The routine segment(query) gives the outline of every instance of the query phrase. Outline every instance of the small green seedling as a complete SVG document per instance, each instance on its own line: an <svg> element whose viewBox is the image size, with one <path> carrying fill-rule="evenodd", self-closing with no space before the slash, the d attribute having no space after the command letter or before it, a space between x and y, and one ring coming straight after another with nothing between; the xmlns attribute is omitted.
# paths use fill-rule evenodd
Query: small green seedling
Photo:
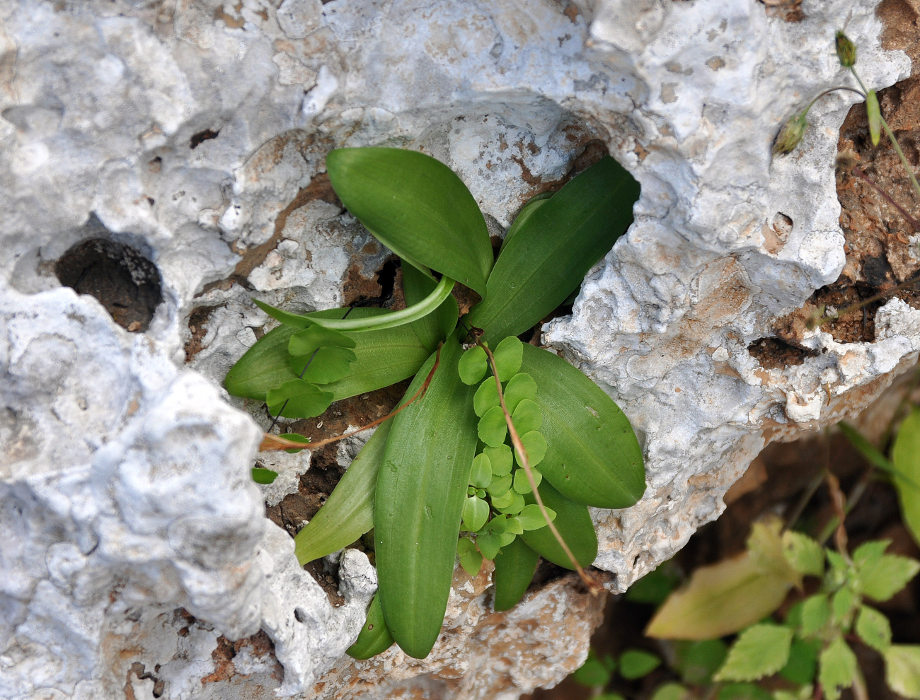
<svg viewBox="0 0 920 700"><path fill-rule="evenodd" d="M402 402L365 444L323 507L295 538L295 553L302 564L345 547L372 529L380 585L352 654L362 659L386 649L393 640L409 655L424 658L438 639L457 558L471 575L478 573L484 559L494 560L495 609L511 608L527 590L539 557L580 571L597 557L597 541L587 506L624 509L639 500L646 485L641 450L630 424L615 403L585 375L554 354L521 342L516 336L527 332L576 291L588 269L607 253L630 223L639 185L611 157L604 158L553 194L529 202L511 226L496 261L482 213L462 181L442 163L420 153L384 148L335 149L326 159L330 181L348 210L401 259L406 310L336 309L300 315L256 302L281 325L263 336L229 371L224 384L232 394L266 402L273 415L291 418L318 416L333 402L414 377ZM482 297L462 320L451 291L458 282ZM263 449L303 449L304 443L266 434ZM342 436L305 445L312 450Z"/></svg>

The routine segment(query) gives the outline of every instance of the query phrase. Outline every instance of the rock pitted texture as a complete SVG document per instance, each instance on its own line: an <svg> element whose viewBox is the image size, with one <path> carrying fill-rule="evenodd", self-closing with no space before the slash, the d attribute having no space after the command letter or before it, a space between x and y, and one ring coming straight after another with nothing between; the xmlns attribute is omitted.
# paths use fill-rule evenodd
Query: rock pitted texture
<svg viewBox="0 0 920 700"><path fill-rule="evenodd" d="M822 330L801 336L801 364L768 366L748 346L774 334L773 322L836 279L845 262L832 167L837 133L851 98L841 94L818 104L801 152L772 161L769 146L779 124L816 91L844 79L831 49L831 35L842 23L860 48L860 72L870 88L890 85L909 71L904 54L881 51L873 1L803 1L800 23L784 22L753 0L675 2L660 0L461 2L447 0L238 2L85 2L0 4L0 296L0 523L0 640L0 694L4 697L250 697L279 692L332 697L410 690L419 696L506 697L557 681L581 661L600 608L565 580L550 583L505 616L489 612L488 580L458 581L445 632L431 659L417 664L394 652L366 663L339 660L361 625L376 575L363 553L345 553L337 565L342 600L337 607L294 559L290 539L262 516L264 497L275 502L284 492L261 492L248 478L265 413L227 400L218 383L266 325L249 294L295 310L325 307L372 295L386 253L340 209L323 176L323 155L337 145L387 144L422 149L444 160L460 174L496 226L507 224L525 199L560 182L585 147L603 143L643 184L634 227L587 279L572 316L552 322L544 337L616 396L644 440L649 491L633 510L595 512L602 545L597 565L611 573L609 588L619 591L677 550L697 527L721 513L721 497L767 440L818 425L867 403L920 349L920 312L897 299L876 312L874 342L839 342ZM281 458L290 489L311 461L305 453ZM102 264L117 272L122 285L91 284ZM381 672L389 684L371 690Z"/></svg>

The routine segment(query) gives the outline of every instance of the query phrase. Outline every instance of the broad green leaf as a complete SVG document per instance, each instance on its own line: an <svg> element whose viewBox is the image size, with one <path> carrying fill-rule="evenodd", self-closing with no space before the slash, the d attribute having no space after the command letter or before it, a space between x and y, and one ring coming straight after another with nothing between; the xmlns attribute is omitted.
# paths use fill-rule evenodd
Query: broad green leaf
<svg viewBox="0 0 920 700"><path fill-rule="evenodd" d="M334 395L316 385L302 379L293 379L276 388L269 389L266 396L266 403L272 415L281 416L289 418L302 418L318 416L327 409L334 399Z"/></svg>
<svg viewBox="0 0 920 700"><path fill-rule="evenodd" d="M487 410L500 405L500 401L494 377L490 375L486 379L481 382L474 395L474 412L478 417L482 417Z"/></svg>
<svg viewBox="0 0 920 700"><path fill-rule="evenodd" d="M406 653L417 658L425 658L438 636L446 608L454 566L463 503L477 443L472 405L473 389L461 383L457 374L460 346L455 333L441 348L439 367L432 378L425 396L407 407L394 418L378 476L374 510L375 541L381 601L388 626L395 640ZM410 396L420 387L435 362L434 354L423 366L407 391Z"/></svg>
<svg viewBox="0 0 920 700"><path fill-rule="evenodd" d="M860 608L855 627L857 633L865 644L882 653L891 645L892 633L889 621L885 615L871 607L863 605Z"/></svg>
<svg viewBox="0 0 920 700"><path fill-rule="evenodd" d="M656 655L641 649L628 649L621 654L619 661L619 672L622 677L628 680L634 680L642 677L648 674L661 664L661 659Z"/></svg>
<svg viewBox="0 0 920 700"><path fill-rule="evenodd" d="M819 655L819 681L826 697L830 700L835 700L840 697L840 691L852 685L857 672L857 659L842 637L838 636L833 639Z"/></svg>
<svg viewBox="0 0 920 700"><path fill-rule="evenodd" d="M493 504L501 513L515 515L521 512L526 502L521 494L513 491L509 491L507 502L503 496L501 506L493 500Z"/></svg>
<svg viewBox="0 0 920 700"><path fill-rule="evenodd" d="M728 646L721 640L716 639L691 642L677 642L674 646L677 657L675 667L684 682L695 685L706 685L712 683L712 676L723 663L728 653Z"/></svg>
<svg viewBox="0 0 920 700"><path fill-rule="evenodd" d="M485 338L493 340L519 335L541 320L578 288L588 270L610 250L616 240L631 225L633 205L639 195L639 185L615 160L606 157L571 181L544 203L530 210L526 220L504 246L489 277L483 302L475 307L469 316L469 323L485 330Z"/></svg>
<svg viewBox="0 0 920 700"><path fill-rule="evenodd" d="M334 394L334 400L339 400L391 385L413 375L441 340L436 325L426 318L401 328L350 334L346 334L356 342L354 350L357 359L352 363L348 376L322 388ZM271 330L248 350L230 370L224 380L224 385L232 395L265 401L268 391L297 378L299 373L291 369L288 342L297 329L285 325ZM384 310L369 308L354 308L349 316L364 317L379 315ZM333 309L309 314L308 318L327 316L341 318L348 309Z"/></svg>
<svg viewBox="0 0 920 700"><path fill-rule="evenodd" d="M484 488L488 487L492 479L492 469L488 455L481 453L474 458L470 474L470 484L479 488Z"/></svg>
<svg viewBox="0 0 920 700"><path fill-rule="evenodd" d="M820 576L824 574L824 549L817 541L799 532L788 530L783 533L782 538L783 551L790 566L800 573L805 575Z"/></svg>
<svg viewBox="0 0 920 700"><path fill-rule="evenodd" d="M465 384L470 385L475 385L481 382L488 369L488 359L485 352L482 347L476 345L463 352L458 363L458 370L461 381Z"/></svg>
<svg viewBox="0 0 920 700"><path fill-rule="evenodd" d="M355 643L347 649L346 653L353 658L361 660L370 658L390 647L394 641L385 623L378 595L375 595L369 606L366 620Z"/></svg>
<svg viewBox="0 0 920 700"><path fill-rule="evenodd" d="M533 492L525 470L522 468L516 470L514 474L512 488L518 493L524 495ZM535 483L538 488L542 480L542 475L537 469L532 469L531 472Z"/></svg>
<svg viewBox="0 0 920 700"><path fill-rule="evenodd" d="M387 148L348 148L332 150L326 157L327 170L336 193L345 205L382 243L411 264L436 270L460 282L483 296L486 292L486 281L494 259L485 221L475 200L461 180L447 166L428 156L417 152Z"/></svg>
<svg viewBox="0 0 920 700"><path fill-rule="evenodd" d="M873 146L877 146L880 140L881 130L881 119L879 102L875 90L869 90L866 96L866 110L871 142Z"/></svg>
<svg viewBox="0 0 920 700"><path fill-rule="evenodd" d="M495 474L493 469L493 477L488 487L488 491L494 502L496 498L500 497L508 493L512 486L512 477L510 474L502 475Z"/></svg>
<svg viewBox="0 0 920 700"><path fill-rule="evenodd" d="M859 567L857 575L857 588L861 594L877 602L885 602L904 587L920 570L920 563L910 558L897 555L891 555L885 554L871 565Z"/></svg>
<svg viewBox="0 0 920 700"><path fill-rule="evenodd" d="M790 564L784 548L783 529L783 522L777 516L769 516L753 524L746 543L748 550L753 558L762 569L772 571L778 576L790 581L797 587L801 587L801 574Z"/></svg>
<svg viewBox="0 0 920 700"><path fill-rule="evenodd" d="M508 382L520 369L522 360L523 344L517 337L510 336L505 338L494 348L493 353L494 358L499 377L502 382Z"/></svg>
<svg viewBox="0 0 920 700"><path fill-rule="evenodd" d="M516 539L502 549L495 558L495 569L493 573L494 593L493 605L496 611L508 610L520 601L527 589L534 575L539 557L534 551L527 546L519 539Z"/></svg>
<svg viewBox="0 0 920 700"><path fill-rule="evenodd" d="M717 681L748 681L757 680L776 673L786 665L789 655L793 635L793 631L787 627L766 623L755 625L744 630L730 648L727 659L713 678Z"/></svg>
<svg viewBox="0 0 920 700"><path fill-rule="evenodd" d="M902 518L916 543L920 544L920 409L915 408L901 424L892 451L892 459L895 469L893 481L900 503Z"/></svg>
<svg viewBox="0 0 920 700"><path fill-rule="evenodd" d="M640 447L628 419L610 398L581 372L551 352L525 345L523 368L535 381L538 391L536 400L542 411L544 420L541 431L548 447L540 468L546 480L565 497L580 503L606 508L623 508L633 505L645 491L645 475ZM520 377L525 375L519 374L509 382L509 387Z"/></svg>
<svg viewBox="0 0 920 700"><path fill-rule="evenodd" d="M290 367L305 381L319 385L327 385L342 379L350 373L352 364L356 358L355 352L347 348L331 346L317 348L309 356L290 357Z"/></svg>
<svg viewBox="0 0 920 700"><path fill-rule="evenodd" d="M646 630L646 635L658 638L699 640L716 638L736 632L755 623L779 608L793 584L792 580L769 568L764 568L749 551L736 557L695 569L688 583L673 593L660 608Z"/></svg>
<svg viewBox="0 0 920 700"><path fill-rule="evenodd" d="M353 338L339 332L314 324L295 332L291 335L288 346L289 353L296 356L306 356L323 346L332 346L344 348L354 348L356 344Z"/></svg>
<svg viewBox="0 0 920 700"><path fill-rule="evenodd" d="M506 233L502 243L502 250L517 232L526 227L526 223L535 211L551 197L553 193L549 192L545 192L539 194L528 200L520 210Z"/></svg>
<svg viewBox="0 0 920 700"><path fill-rule="evenodd" d="M886 679L888 686L901 695L914 700L920 698L920 645L892 645L883 652L886 668Z"/></svg>
<svg viewBox="0 0 920 700"><path fill-rule="evenodd" d="M590 648L585 663L573 673L572 678L581 685L589 687L604 687L608 685L612 677L613 671L616 666L615 660L609 656L598 658L594 649Z"/></svg>
<svg viewBox="0 0 920 700"><path fill-rule="evenodd" d="M513 414L520 402L525 399L535 399L538 391L536 383L531 375L523 372L514 375L507 383L504 389L504 397L507 410Z"/></svg>
<svg viewBox="0 0 920 700"><path fill-rule="evenodd" d="M471 496L464 501L461 515L462 521L462 529L472 532L476 532L484 526L489 516L489 506L485 501L475 496Z"/></svg>
<svg viewBox="0 0 920 700"><path fill-rule="evenodd" d="M391 427L391 420L380 425L352 462L321 509L295 537L295 553L301 565L335 552L352 543L374 527L374 495L379 467L382 462L384 450Z"/></svg>
<svg viewBox="0 0 920 700"><path fill-rule="evenodd" d="M460 562L465 571L472 577L476 576L480 571L483 559L474 542L466 537L459 538L457 549Z"/></svg>
<svg viewBox="0 0 920 700"><path fill-rule="evenodd" d="M535 502L524 506L518 518L519 521L524 531L530 531L537 530L546 526L546 521L541 510ZM550 508L546 506L546 512L551 522L555 520L556 513Z"/></svg>
<svg viewBox="0 0 920 700"><path fill-rule="evenodd" d="M800 609L800 619L799 626L802 636L808 637L816 634L826 625L830 618L831 608L827 593L818 593L808 597L803 602Z"/></svg>
<svg viewBox="0 0 920 700"><path fill-rule="evenodd" d="M509 475L511 471L513 458L511 448L507 445L503 444L496 447L485 447L482 452L489 457L493 474L497 476Z"/></svg>
<svg viewBox="0 0 920 700"><path fill-rule="evenodd" d="M524 530L522 521L519 515L502 515L497 517L493 520L497 523L503 523L503 531L517 535L522 534Z"/></svg>
<svg viewBox="0 0 920 700"><path fill-rule="evenodd" d="M782 677L791 682L800 685L809 684L814 681L817 667L818 654L820 650L820 642L816 640L802 640L794 637L790 650L789 658L786 664L779 672Z"/></svg>
<svg viewBox="0 0 920 700"><path fill-rule="evenodd" d="M254 467L251 471L252 478L256 483L265 485L265 484L272 484L279 474L272 470L264 468Z"/></svg>
<svg viewBox="0 0 920 700"><path fill-rule="evenodd" d="M498 534L486 532L477 536L476 543L482 555L485 559L494 560L502 547L502 542Z"/></svg>
<svg viewBox="0 0 920 700"><path fill-rule="evenodd" d="M545 506L557 514L553 523L581 566L589 566L597 556L597 539L593 524L587 507L573 502L565 498L544 480L538 489ZM572 569L572 564L548 527L525 531L520 538L545 559L563 568ZM535 498L531 493L524 497L528 505L535 503Z"/></svg>
<svg viewBox="0 0 920 700"><path fill-rule="evenodd" d="M480 418L477 424L477 431L479 439L488 446L493 447L497 447L503 443L507 434L507 425L504 414L500 406L491 408Z"/></svg>
<svg viewBox="0 0 920 700"><path fill-rule="evenodd" d="M543 415L539 406L535 401L528 399L524 399L518 403L512 414L512 421L519 435L533 431L537 431L541 428L543 421Z"/></svg>

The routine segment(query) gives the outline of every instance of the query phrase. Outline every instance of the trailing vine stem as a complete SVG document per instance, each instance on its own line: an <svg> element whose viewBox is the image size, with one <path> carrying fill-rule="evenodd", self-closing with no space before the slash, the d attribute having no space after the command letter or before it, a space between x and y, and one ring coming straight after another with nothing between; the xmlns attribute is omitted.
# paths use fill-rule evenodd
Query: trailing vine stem
<svg viewBox="0 0 920 700"><path fill-rule="evenodd" d="M386 415L356 429L343 434L315 442L302 443L291 440L266 432L259 447L260 451L277 451L291 449L316 449L352 436L379 425L389 419L394 417L414 402L424 396L440 363L440 353L444 342L440 342L438 346L434 363L422 385L410 399Z"/></svg>
<svg viewBox="0 0 920 700"><path fill-rule="evenodd" d="M514 448L519 458L520 466L523 468L534 497L548 528L563 550L581 579L592 595L597 595L604 590L602 585L582 568L550 517L539 493L529 460L528 456L514 425L510 414L507 408L494 356L490 349L481 340L477 334L475 343L484 350L488 359L496 385L500 404L511 439Z"/></svg>

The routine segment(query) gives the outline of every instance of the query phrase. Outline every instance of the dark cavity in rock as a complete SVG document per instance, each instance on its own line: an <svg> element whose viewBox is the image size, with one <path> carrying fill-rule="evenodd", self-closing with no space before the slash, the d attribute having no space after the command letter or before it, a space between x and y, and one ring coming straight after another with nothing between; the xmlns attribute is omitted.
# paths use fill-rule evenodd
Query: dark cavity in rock
<svg viewBox="0 0 920 700"><path fill-rule="evenodd" d="M157 307L162 301L161 280L156 266L136 249L118 242L103 238L90 238L77 243L65 252L55 263L54 271L61 283L72 288L79 293L93 296L105 307L115 322L130 332L142 332L147 329Z"/></svg>

